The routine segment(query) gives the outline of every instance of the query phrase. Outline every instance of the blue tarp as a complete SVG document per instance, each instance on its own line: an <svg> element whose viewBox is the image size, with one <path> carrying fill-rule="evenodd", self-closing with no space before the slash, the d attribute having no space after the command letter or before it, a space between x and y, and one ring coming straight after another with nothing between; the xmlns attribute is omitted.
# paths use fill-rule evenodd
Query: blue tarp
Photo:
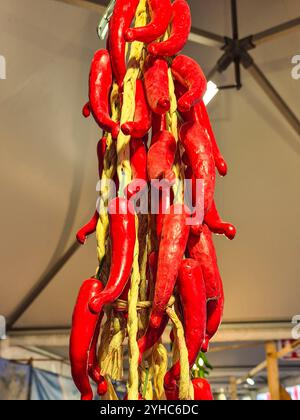
<svg viewBox="0 0 300 420"><path fill-rule="evenodd" d="M74 400L79 399L79 394L71 378L64 377L53 373L33 368L31 366L12 362L0 358L0 400L25 400L29 399L34 400Z"/></svg>

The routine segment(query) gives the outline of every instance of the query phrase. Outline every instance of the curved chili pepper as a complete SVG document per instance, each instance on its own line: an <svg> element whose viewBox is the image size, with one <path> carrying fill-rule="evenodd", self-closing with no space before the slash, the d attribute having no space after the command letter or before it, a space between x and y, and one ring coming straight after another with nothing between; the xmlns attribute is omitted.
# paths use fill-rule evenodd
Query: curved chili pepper
<svg viewBox="0 0 300 420"><path fill-rule="evenodd" d="M82 110L82 113L85 118L89 118L91 113L90 104L88 101L84 106Z"/></svg>
<svg viewBox="0 0 300 420"><path fill-rule="evenodd" d="M108 389L106 380L102 377L101 372L99 365L97 347L99 336L101 325L103 315L99 317L99 318L92 341L89 354L88 365L88 373L90 378L98 385L97 392L99 396L105 395Z"/></svg>
<svg viewBox="0 0 300 420"><path fill-rule="evenodd" d="M160 190L159 195L159 211L157 215L156 216L156 232L158 241L160 242L163 226L165 216L169 208L173 203L174 199L174 196L173 189L170 189L168 185L167 187L167 191Z"/></svg>
<svg viewBox="0 0 300 420"><path fill-rule="evenodd" d="M207 87L207 82L204 74L201 68L198 63L194 60L188 57L183 55L178 55L174 60L172 64L172 72L175 79L189 90L178 100L178 108L180 112L186 112L190 111L193 106L197 103L201 101L206 91Z"/></svg>
<svg viewBox="0 0 300 420"><path fill-rule="evenodd" d="M151 127L152 121L152 116L147 102L145 89L144 86L143 81L139 79L136 83L135 109L134 122L128 122L123 124L121 128L124 134L136 138L143 138L147 134Z"/></svg>
<svg viewBox="0 0 300 420"><path fill-rule="evenodd" d="M84 245L86 241L88 236L94 233L96 230L99 218L99 214L96 210L91 220L83 227L77 232L76 237L78 242L82 245Z"/></svg>
<svg viewBox="0 0 300 420"><path fill-rule="evenodd" d="M139 180L148 181L147 170L147 151L144 139L132 138L130 142L130 159L133 178Z"/></svg>
<svg viewBox="0 0 300 420"><path fill-rule="evenodd" d="M212 150L216 166L218 171L221 176L226 176L228 171L228 167L226 162L220 151L214 134L206 107L203 101L195 106L195 112L201 125L204 127L207 132L211 142L212 146Z"/></svg>
<svg viewBox="0 0 300 420"><path fill-rule="evenodd" d="M193 171L195 178L203 181L204 193L204 214L208 211L212 204L214 196L216 180L216 176L215 163L212 154L212 148L209 140L201 126L195 122L189 122L191 123L186 123L181 127L180 134L180 140L184 147ZM197 200L202 199L202 197L196 197Z"/></svg>
<svg viewBox="0 0 300 420"><path fill-rule="evenodd" d="M103 172L104 166L104 159L106 151L107 144L107 140L105 136L103 136L101 140L100 139L97 145L97 149L98 165L98 169L99 179L101 180Z"/></svg>
<svg viewBox="0 0 300 420"><path fill-rule="evenodd" d="M206 323L206 292L201 265L196 261L191 259L187 259L182 262L179 272L177 284L183 311L186 344L188 352L189 366L193 366L201 349L205 339ZM165 376L165 389L170 388L174 388L174 384L180 379L180 363L178 360L167 373Z"/></svg>
<svg viewBox="0 0 300 420"><path fill-rule="evenodd" d="M163 334L169 321L169 317L165 314L159 328L154 328L149 325L146 332L144 336L139 339L138 344L140 353L139 362L140 363L142 362L143 354L152 347L156 344ZM155 288L157 276L158 258L158 252L152 252L149 257L148 262L149 262L150 276L148 287L148 298L151 299Z"/></svg>
<svg viewBox="0 0 300 420"><path fill-rule="evenodd" d="M184 205L176 204L170 207L170 213L165 215L159 251L159 254L157 276L154 299L152 309L150 320L150 326L154 328L159 328L161 324L168 303L172 295L178 274L181 262L184 255L189 235L190 229L189 225L187 223L187 210Z"/></svg>
<svg viewBox="0 0 300 420"><path fill-rule="evenodd" d="M166 114L161 115L153 113L152 114L152 138L154 138L158 133L158 132L166 130L167 124L166 118Z"/></svg>
<svg viewBox="0 0 300 420"><path fill-rule="evenodd" d="M93 279L89 279L84 282L80 290L74 310L73 314L70 341L70 357L72 376L75 384L79 391L80 391L82 400L93 400L93 394L88 375L90 366L89 364L91 351L94 337L97 332L98 324L102 322L103 312L99 316L92 314L89 310L88 305L88 301L103 290L103 285L99 280ZM103 382L104 378L99 377L99 382Z"/></svg>
<svg viewBox="0 0 300 420"><path fill-rule="evenodd" d="M158 43L154 43L148 46L148 52L155 56L166 56L170 57L175 55L179 53L183 48L188 40L189 35L191 28L192 23L191 14L189 6L185 0L175 0L172 6L171 36L165 41Z"/></svg>
<svg viewBox="0 0 300 420"><path fill-rule="evenodd" d="M148 176L150 180L158 179L163 178L167 178L170 182L174 181L175 175L172 170L175 158L177 148L177 144L175 139L173 135L168 131L161 131L153 137L151 146L148 152L147 163Z"/></svg>
<svg viewBox="0 0 300 420"><path fill-rule="evenodd" d="M132 138L130 142L130 159L133 179L124 190L125 197L130 200L134 196L146 188L148 179L147 174L147 156L146 139L140 139Z"/></svg>
<svg viewBox="0 0 300 420"><path fill-rule="evenodd" d="M107 50L100 50L95 53L91 66L89 84L89 98L90 108L95 120L101 128L107 132L112 133L113 138L117 138L119 131L119 125L111 119L109 109L109 97L112 84L112 73L110 56Z"/></svg>
<svg viewBox="0 0 300 420"><path fill-rule="evenodd" d="M168 75L168 64L164 59L148 57L145 67L144 78L146 93L149 105L153 112L157 114L164 114L170 110L169 82Z"/></svg>
<svg viewBox="0 0 300 420"><path fill-rule="evenodd" d="M221 176L226 176L228 171L228 167L226 162L220 151L212 128L207 110L203 100L202 100L189 110L189 112L181 112L181 116L185 122L192 122L190 121L198 122L205 130L211 142L212 147L212 151L214 158L216 167L218 171ZM175 93L178 101L187 91L186 88L178 82L175 82Z"/></svg>
<svg viewBox="0 0 300 420"><path fill-rule="evenodd" d="M163 36L167 29L171 19L172 15L172 8L170 0L148 0L151 18L151 22L147 25L143 27L139 27L133 28L128 29L125 34L125 38L127 42L139 41L147 44L152 42Z"/></svg>
<svg viewBox="0 0 300 420"><path fill-rule="evenodd" d="M105 288L101 293L99 293L91 299L89 304L90 310L94 313L99 313L106 304L114 302L122 293L128 281L131 272L133 261L135 244L136 238L135 219L134 211L129 202L123 198L116 198L110 202L108 210L109 211L110 233L112 252L111 262L112 260L110 275Z"/></svg>
<svg viewBox="0 0 300 420"><path fill-rule="evenodd" d="M222 282L220 275L219 277L219 281L221 292L220 297L214 300L208 301L207 306L207 319L206 336L205 341L202 347L202 352L207 352L209 346L210 340L214 337L218 330L222 322L223 315L224 309L224 294Z"/></svg>
<svg viewBox="0 0 300 420"><path fill-rule="evenodd" d="M124 36L130 25L135 15L139 0L116 0L113 13L109 23L109 29L110 33L109 40L109 48L113 72L119 86L122 87L125 75L127 70L126 65L126 44Z"/></svg>
<svg viewBox="0 0 300 420"><path fill-rule="evenodd" d="M194 391L194 400L199 401L210 401L214 400L210 385L209 385L208 381L202 378L196 378L192 380Z"/></svg>
<svg viewBox="0 0 300 420"><path fill-rule="evenodd" d="M188 243L188 248L189 256L200 263L201 266L206 287L206 293L207 301L220 298L221 294L220 279L220 275L218 266L216 253L212 237L212 234L206 225L203 225L202 232L200 238L192 234L190 235Z"/></svg>
<svg viewBox="0 0 300 420"><path fill-rule="evenodd" d="M209 227L210 231L216 234L225 235L228 239L232 240L235 238L236 234L236 229L234 225L227 223L222 221L216 207L215 201L214 200L211 206L211 207L207 212L204 218L204 223Z"/></svg>

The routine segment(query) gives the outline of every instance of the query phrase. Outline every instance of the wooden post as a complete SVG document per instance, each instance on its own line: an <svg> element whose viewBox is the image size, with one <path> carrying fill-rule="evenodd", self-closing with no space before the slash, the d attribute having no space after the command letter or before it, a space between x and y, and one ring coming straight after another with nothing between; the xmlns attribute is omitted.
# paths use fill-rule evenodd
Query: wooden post
<svg viewBox="0 0 300 420"><path fill-rule="evenodd" d="M267 361L268 383L269 389L271 396L271 400L280 401L280 388L279 371L276 342L267 342L265 346Z"/></svg>
<svg viewBox="0 0 300 420"><path fill-rule="evenodd" d="M231 377L230 380L230 399L234 401L238 400L237 383L237 379L235 377Z"/></svg>

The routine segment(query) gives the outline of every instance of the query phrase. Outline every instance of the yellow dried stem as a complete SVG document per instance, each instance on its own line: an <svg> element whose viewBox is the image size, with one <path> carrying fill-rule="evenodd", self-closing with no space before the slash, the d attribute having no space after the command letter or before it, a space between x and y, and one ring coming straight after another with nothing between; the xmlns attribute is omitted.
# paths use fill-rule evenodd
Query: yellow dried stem
<svg viewBox="0 0 300 420"><path fill-rule="evenodd" d="M128 296L128 322L127 326L129 342L129 371L128 394L128 400L138 400L139 386L138 364L139 358L139 348L137 343L138 325L138 319L137 306L138 302L140 281L139 260L139 249L138 234L137 236L134 254L134 259L131 280L131 287ZM136 232L138 232L138 219L136 215Z"/></svg>
<svg viewBox="0 0 300 420"><path fill-rule="evenodd" d="M108 199L110 192L110 188L111 182L116 172L117 163L117 159L115 145L113 140L111 134L107 134L106 151L104 158L104 163L103 172L101 180L99 204L99 219L96 231L97 249L97 253L99 264L101 263L106 253L106 240L108 232L109 223L107 211ZM118 87L116 83L114 83L110 100L112 112L112 119L117 122L119 118L118 97Z"/></svg>
<svg viewBox="0 0 300 420"><path fill-rule="evenodd" d="M176 330L176 338L178 345L179 350L180 370L180 375L179 398L181 400L189 400L193 397L190 393L190 376L189 365L188 352L185 341L183 325L180 321L175 312L172 308L167 308L166 312L174 325Z"/></svg>
<svg viewBox="0 0 300 420"><path fill-rule="evenodd" d="M123 100L120 123L121 125L129 121L133 121L135 112L135 104L136 82L139 77L144 64L146 53L145 44L138 42L132 42L128 66L128 70L124 79ZM123 196L124 188L131 182L132 174L130 163L130 136L126 136L121 130L117 140L118 168L117 166L119 182L120 182L119 196ZM135 24L136 27L143 26L147 23L147 0L141 0L137 10Z"/></svg>

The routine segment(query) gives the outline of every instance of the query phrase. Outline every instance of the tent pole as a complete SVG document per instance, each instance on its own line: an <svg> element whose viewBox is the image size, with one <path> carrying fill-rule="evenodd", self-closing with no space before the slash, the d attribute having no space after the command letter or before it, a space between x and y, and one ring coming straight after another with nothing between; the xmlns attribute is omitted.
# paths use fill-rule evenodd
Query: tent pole
<svg viewBox="0 0 300 420"><path fill-rule="evenodd" d="M76 240L67 250L57 261L44 276L42 276L29 292L19 304L12 314L8 317L7 328L9 332L15 324L44 290L49 284L76 252L79 249L80 245Z"/></svg>

